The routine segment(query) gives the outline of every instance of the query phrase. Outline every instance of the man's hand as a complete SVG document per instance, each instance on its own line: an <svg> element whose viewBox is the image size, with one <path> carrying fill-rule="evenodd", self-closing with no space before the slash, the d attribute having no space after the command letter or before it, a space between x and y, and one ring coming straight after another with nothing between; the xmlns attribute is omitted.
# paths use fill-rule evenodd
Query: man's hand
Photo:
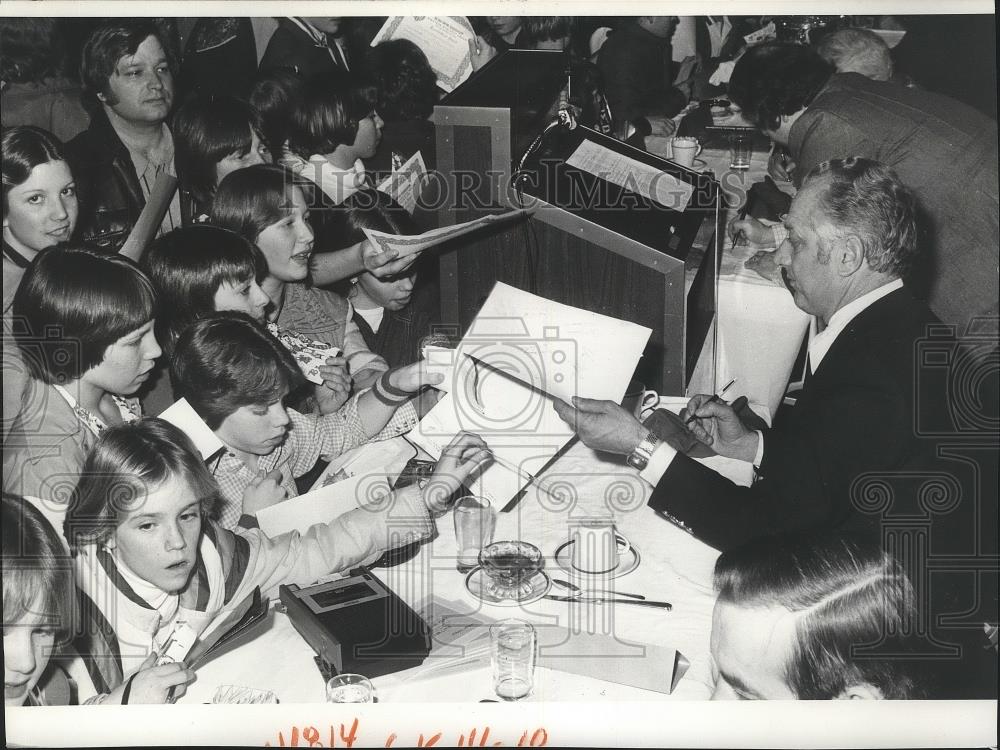
<svg viewBox="0 0 1000 750"><path fill-rule="evenodd" d="M324 380L323 384L315 388L315 393L321 414L328 414L337 411L347 400L351 392L353 381L349 373L346 359L341 355L327 359L326 364L318 368L320 374Z"/></svg>
<svg viewBox="0 0 1000 750"><path fill-rule="evenodd" d="M774 251L763 250L756 253L745 261L744 266L778 285L783 287L782 269L775 260L777 253Z"/></svg>
<svg viewBox="0 0 1000 750"><path fill-rule="evenodd" d="M252 515L260 510L271 506L287 499L287 491L281 486L282 474L278 467L270 472L259 471L257 475L246 488L243 493L243 514Z"/></svg>
<svg viewBox="0 0 1000 750"><path fill-rule="evenodd" d="M593 449L621 455L631 454L649 432L630 412L614 402L574 397L573 407L558 399L554 401L555 410L561 419L573 427L584 444Z"/></svg>
<svg viewBox="0 0 1000 750"><path fill-rule="evenodd" d="M727 228L729 239L741 245L749 244L763 246L774 246L775 242L774 233L770 227L751 217L732 219Z"/></svg>
<svg viewBox="0 0 1000 750"><path fill-rule="evenodd" d="M445 509L448 500L463 484L473 474L492 460L492 455L484 440L478 435L463 431L456 435L444 449L432 475L423 490L423 498L426 506L433 513L439 513Z"/></svg>
<svg viewBox="0 0 1000 750"><path fill-rule="evenodd" d="M767 172L775 181L792 182L792 174L795 168L795 162L784 148L776 146L771 153L768 161Z"/></svg>
<svg viewBox="0 0 1000 750"><path fill-rule="evenodd" d="M687 408L681 411L680 416L685 422L692 416L697 417L688 426L697 438L714 449L720 455L745 461L752 462L756 455L758 437L757 433L746 428L730 405L715 399L715 396L700 394L690 400Z"/></svg>

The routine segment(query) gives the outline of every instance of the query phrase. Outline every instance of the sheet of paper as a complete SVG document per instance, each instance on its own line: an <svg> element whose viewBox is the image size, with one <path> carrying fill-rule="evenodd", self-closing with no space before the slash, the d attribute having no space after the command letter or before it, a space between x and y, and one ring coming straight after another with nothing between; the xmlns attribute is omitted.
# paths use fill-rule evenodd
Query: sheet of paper
<svg viewBox="0 0 1000 750"><path fill-rule="evenodd" d="M553 397L569 401L574 395L619 401L623 396L651 332L648 328L547 300L498 282L453 354L454 366L448 392L423 418L407 438L436 458L454 435L463 430L481 435L493 453L494 461L476 478L474 491L503 506L529 483L575 433L558 417L553 406Z"/></svg>
<svg viewBox="0 0 1000 750"><path fill-rule="evenodd" d="M685 211L694 190L693 186L657 168L618 153L585 138L565 163L596 176L618 186L631 191L672 210Z"/></svg>
<svg viewBox="0 0 1000 750"><path fill-rule="evenodd" d="M604 634L570 631L563 628L535 623L538 642L537 666L669 694L673 691L689 667L689 662L681 653L668 647L630 642ZM420 670L420 676L431 677L469 663L490 662L489 627L495 622L479 613L461 613L468 607L460 603L435 599L423 609L425 621L431 625L435 659L428 659L429 667Z"/></svg>
<svg viewBox="0 0 1000 750"><path fill-rule="evenodd" d="M652 330L630 322L554 302L498 281L457 349L458 354L471 357L568 403L573 396L621 401Z"/></svg>
<svg viewBox="0 0 1000 750"><path fill-rule="evenodd" d="M182 430L192 441L204 460L207 459L224 447L223 443L200 417L185 399L181 398L157 416Z"/></svg>
<svg viewBox="0 0 1000 750"><path fill-rule="evenodd" d="M527 216L530 212L515 209L507 212L485 216L471 221L432 230L419 235L396 235L366 228L363 230L371 246L371 250L365 250L372 254L379 254L393 250L397 251L400 258L410 255L470 233L484 227L498 224L515 219L523 215Z"/></svg>
<svg viewBox="0 0 1000 750"><path fill-rule="evenodd" d="M473 71L468 40L475 39L475 33L467 18L460 16L420 16L416 17L390 17L370 43L373 47L384 41L398 39L409 39L426 54L430 66L437 76L437 85L445 91L450 92L469 77Z"/></svg>
<svg viewBox="0 0 1000 750"><path fill-rule="evenodd" d="M413 155L397 170L393 172L377 186L378 190L390 196L412 215L419 197L423 178L427 172L426 166L420 151Z"/></svg>
<svg viewBox="0 0 1000 750"><path fill-rule="evenodd" d="M402 437L367 444L346 454L319 478L311 491L260 511L256 515L258 525L270 538L293 530L304 533L316 523L328 523L343 514L385 496L409 459L414 453L413 448Z"/></svg>

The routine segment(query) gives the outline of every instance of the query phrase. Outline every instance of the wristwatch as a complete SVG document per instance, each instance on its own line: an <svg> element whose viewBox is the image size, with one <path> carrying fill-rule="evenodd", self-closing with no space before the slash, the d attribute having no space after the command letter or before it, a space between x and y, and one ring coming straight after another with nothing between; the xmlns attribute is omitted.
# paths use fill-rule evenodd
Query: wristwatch
<svg viewBox="0 0 1000 750"><path fill-rule="evenodd" d="M631 454L627 457L626 462L631 466L640 471L646 468L653 453L661 441L651 430L644 438Z"/></svg>

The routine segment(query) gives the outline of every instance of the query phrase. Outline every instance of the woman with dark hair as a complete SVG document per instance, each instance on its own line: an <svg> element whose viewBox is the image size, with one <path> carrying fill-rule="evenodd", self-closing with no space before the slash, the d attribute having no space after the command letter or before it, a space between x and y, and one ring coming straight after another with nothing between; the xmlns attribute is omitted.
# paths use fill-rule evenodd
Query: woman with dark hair
<svg viewBox="0 0 1000 750"><path fill-rule="evenodd" d="M437 320L440 301L438 287L428 269L411 268L397 276L381 279L368 272L352 277L345 292L354 309L354 320L370 349L384 358L392 368L421 358L421 340L432 333L433 323ZM338 218L342 221L341 234L345 243L368 242L363 230L368 229L402 235L410 235L419 233L413 220L406 210L383 192L368 190L356 193L345 201Z"/></svg>
<svg viewBox="0 0 1000 750"><path fill-rule="evenodd" d="M374 78L378 91L378 112L384 121L381 145L373 157L365 159L365 166L371 172L379 174L391 172L394 160L404 162L419 150L429 170L435 167L435 130L429 119L440 93L436 81L436 77L423 51L408 39L398 39L383 42L370 49L366 60L368 69Z"/></svg>
<svg viewBox="0 0 1000 750"><path fill-rule="evenodd" d="M50 657L62 638L72 630L70 622L73 598L73 584L63 543L58 534L32 505L21 498L4 493L0 513L1 554L0 569L3 584L3 648L5 679L5 706L65 705L70 702L70 686L64 674L50 663Z"/></svg>
<svg viewBox="0 0 1000 750"><path fill-rule="evenodd" d="M270 319L281 328L341 349L346 360L345 375L347 392L356 392L372 384L389 366L382 358L370 351L352 318L352 311L348 301L336 293L308 285L311 258L314 246L314 233L309 223L310 207L297 179L285 168L274 165L261 165L235 172L224 179L218 188L210 220L213 225L232 230L258 246L267 260L269 272L260 284L275 306Z"/></svg>
<svg viewBox="0 0 1000 750"><path fill-rule="evenodd" d="M381 140L382 120L376 110L377 90L373 84L339 71L309 79L290 117L288 129L288 150L281 162L294 173L313 182L333 205L338 205L349 195L368 183L363 160L374 157Z"/></svg>
<svg viewBox="0 0 1000 750"><path fill-rule="evenodd" d="M3 315L7 314L13 301L13 296L29 263L44 248L70 239L75 228L79 210L75 181L65 156L63 144L47 131L31 126L22 126L3 130L0 140L2 184Z"/></svg>
<svg viewBox="0 0 1000 750"><path fill-rule="evenodd" d="M263 596L275 597L280 584L308 585L324 575L346 571L367 560L377 559L386 549L428 538L434 531L434 518L446 512L448 497L490 458L484 442L476 436L463 433L446 448L436 470L422 490L415 485L386 495L377 505L352 510L327 523L315 524L304 535L293 531L270 539L258 529L226 530L207 515L220 494L218 485L187 436L164 420L147 419L108 430L95 445L66 520L65 532L73 549L77 583L86 606L85 636L77 644L100 691L107 692L136 681L129 674L161 651L164 642L183 621L199 637L212 622L239 606L259 588ZM181 691L193 675L181 665L171 664ZM270 665L260 664L262 680Z"/></svg>
<svg viewBox="0 0 1000 750"><path fill-rule="evenodd" d="M68 492L76 481L86 455L105 426L136 420L141 413L137 400L130 398L146 381L160 352L153 330L156 302L151 281L132 261L119 255L106 255L84 247L60 246L42 250L28 269L14 299L13 314L24 326L14 331L23 360L31 377L20 413L13 422L3 453L3 489L30 499L60 529Z"/></svg>
<svg viewBox="0 0 1000 750"><path fill-rule="evenodd" d="M2 187L2 299L3 333L2 347L3 363L3 420L2 435L4 440L26 397L28 381L28 375L13 339L12 322L9 315L16 291L30 262L43 248L70 239L75 229L79 210L75 181L65 157L62 143L45 130L30 126L21 126L3 130L0 140Z"/></svg>
<svg viewBox="0 0 1000 750"><path fill-rule="evenodd" d="M0 93L0 127L28 125L46 129L64 141L71 139L88 126L89 117L80 102L80 87L65 77L63 49L55 18L0 18L0 79L3 83Z"/></svg>
<svg viewBox="0 0 1000 750"><path fill-rule="evenodd" d="M222 502L217 512L220 525L233 529L242 518L299 493L294 480L308 473L320 459L327 460L371 440L396 436L416 424L412 409L402 410L426 383L422 364L413 364L383 373L373 387L349 399L339 411L323 415L303 414L287 406L288 399L295 396L305 382L297 363L279 341L259 323L240 313L217 313L192 323L178 338L170 368L178 395L185 398L227 448L210 466L220 486Z"/></svg>
<svg viewBox="0 0 1000 750"><path fill-rule="evenodd" d="M184 103L174 116L172 124L175 151L174 158L182 198L191 202L191 209L184 214L196 217L206 215L210 210L216 186L227 174L238 169L271 161L262 141L260 116L249 104L235 97L225 96L201 95L193 98Z"/></svg>
<svg viewBox="0 0 1000 750"><path fill-rule="evenodd" d="M250 96L250 104L259 114L261 121L261 134L271 161L278 162L285 156L288 136L288 125L294 105L300 98L304 84L302 77L293 71L286 69L276 69L259 77L255 83Z"/></svg>

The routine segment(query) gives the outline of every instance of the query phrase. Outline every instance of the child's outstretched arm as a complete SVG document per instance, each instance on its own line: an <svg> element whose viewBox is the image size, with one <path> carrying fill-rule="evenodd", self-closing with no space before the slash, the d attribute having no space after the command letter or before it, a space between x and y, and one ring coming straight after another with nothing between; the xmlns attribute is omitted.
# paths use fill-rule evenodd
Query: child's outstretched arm
<svg viewBox="0 0 1000 750"><path fill-rule="evenodd" d="M239 529L234 532L216 528L220 553L232 559L224 562L228 580L239 581L228 601L239 601L259 585L264 595L273 595L278 585L285 583L308 585L327 573L347 570L390 549L431 536L434 526L433 518L448 509L450 499L463 483L489 462L491 453L479 435L460 433L444 450L433 475L422 488L415 485L389 493L373 503L367 499L365 505L343 514L329 523L313 525L305 534L290 532L271 539L258 529Z"/></svg>

